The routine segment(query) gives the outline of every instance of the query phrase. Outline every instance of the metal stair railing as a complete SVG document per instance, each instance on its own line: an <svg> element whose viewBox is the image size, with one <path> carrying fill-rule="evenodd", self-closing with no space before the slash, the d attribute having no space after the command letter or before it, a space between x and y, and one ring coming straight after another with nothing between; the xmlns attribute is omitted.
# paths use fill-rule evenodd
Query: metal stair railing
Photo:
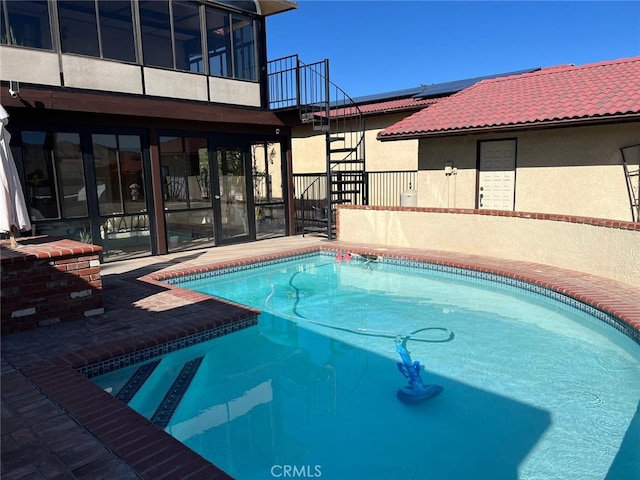
<svg viewBox="0 0 640 480"><path fill-rule="evenodd" d="M336 205L340 203L368 204L367 193L365 159L365 132L363 114L352 98L339 87L329 80L329 65L327 60L310 64L303 64L296 55L269 62L268 70L269 74L270 98L269 104L272 109L285 109L298 108L301 125L309 125L315 131L325 132L326 168L326 189L325 200L327 207L326 231L328 238L333 238ZM325 228L317 226L306 227L306 212L310 210L307 204L313 203L307 196L307 192L315 192L315 187L322 177L318 177L301 194L303 231L321 231ZM313 217L312 221L317 225L318 219Z"/></svg>

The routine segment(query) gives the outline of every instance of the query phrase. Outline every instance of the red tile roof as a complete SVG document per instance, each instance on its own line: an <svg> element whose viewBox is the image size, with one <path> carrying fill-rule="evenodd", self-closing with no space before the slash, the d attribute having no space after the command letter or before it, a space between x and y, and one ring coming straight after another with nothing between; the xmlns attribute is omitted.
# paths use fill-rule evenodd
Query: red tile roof
<svg viewBox="0 0 640 480"><path fill-rule="evenodd" d="M394 111L398 111L416 108L430 105L436 102L439 99L433 98L427 99L406 98L380 102L370 104L360 105L359 108L363 114L384 113Z"/></svg>
<svg viewBox="0 0 640 480"><path fill-rule="evenodd" d="M424 99L410 98L403 99L399 99L373 103L369 104L358 105L358 109L352 106L341 108L333 108L331 111L331 117L337 117L354 116L360 114L367 115L401 111L412 110L428 106L436 102L437 98ZM323 112L318 112L314 115L323 116Z"/></svg>
<svg viewBox="0 0 640 480"><path fill-rule="evenodd" d="M421 110L380 132L378 136L379 140L388 140L463 133L483 130L497 130L549 124L568 123L578 120L600 120L607 117L632 116L640 119L640 57L636 57L581 66L560 66L544 69L534 72L482 81L449 97L440 99L433 105Z"/></svg>

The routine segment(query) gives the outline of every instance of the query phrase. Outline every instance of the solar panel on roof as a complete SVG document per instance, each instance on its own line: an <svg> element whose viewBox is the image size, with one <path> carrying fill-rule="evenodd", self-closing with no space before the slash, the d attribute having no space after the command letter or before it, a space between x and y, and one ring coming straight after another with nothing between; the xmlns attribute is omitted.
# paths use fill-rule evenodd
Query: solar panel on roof
<svg viewBox="0 0 640 480"><path fill-rule="evenodd" d="M537 67L529 69L490 75L452 81L428 85L424 85L417 87L358 97L353 100L358 104L364 104L389 100L412 97L418 99L442 96L460 91L482 80L534 72L541 69Z"/></svg>

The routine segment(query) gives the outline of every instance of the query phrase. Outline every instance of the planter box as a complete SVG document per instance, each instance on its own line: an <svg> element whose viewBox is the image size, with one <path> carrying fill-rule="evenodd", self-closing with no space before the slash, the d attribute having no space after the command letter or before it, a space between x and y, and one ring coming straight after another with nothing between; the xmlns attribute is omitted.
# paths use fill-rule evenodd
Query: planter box
<svg viewBox="0 0 640 480"><path fill-rule="evenodd" d="M68 240L49 241L45 238L21 239L19 247L11 248L8 241L3 241L1 245L1 331L3 335L104 313L99 256L101 247Z"/></svg>

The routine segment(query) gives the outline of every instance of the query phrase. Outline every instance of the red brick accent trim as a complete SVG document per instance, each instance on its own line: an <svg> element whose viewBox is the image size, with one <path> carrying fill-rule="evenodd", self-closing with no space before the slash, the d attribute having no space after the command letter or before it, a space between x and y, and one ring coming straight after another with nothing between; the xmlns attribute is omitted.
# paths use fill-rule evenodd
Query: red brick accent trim
<svg viewBox="0 0 640 480"><path fill-rule="evenodd" d="M173 290L176 295L187 298L195 293L164 283L167 279L275 259L284 257L309 253L320 250L327 251L348 251L353 253L366 254L413 260L491 273L521 280L559 292L591 305L615 316L640 332L640 303L636 301L640 296L639 288L612 280L541 264L537 264L456 253L403 248L386 248L382 251L373 247L336 241L320 247L311 247L235 261L174 270L168 272L152 274L139 279L149 283ZM345 205L339 208L353 208ZM375 209L377 207L359 207ZM467 257L466 261L460 260Z"/></svg>
<svg viewBox="0 0 640 480"><path fill-rule="evenodd" d="M13 263L55 258L84 256L91 255L98 255L102 247L95 245L91 245L67 239L57 240L52 241L44 236L20 239L18 248L11 248L8 240L0 241L1 251L1 256L0 261L3 266L9 263Z"/></svg>
<svg viewBox="0 0 640 480"><path fill-rule="evenodd" d="M591 225L600 227L613 228L627 230L640 231L640 222L634 222L588 217L543 213L494 210L449 208L417 207L391 207L369 206L342 204L338 206L338 210L342 209L388 211L404 211L428 213L442 213L455 214L496 216L542 220L556 221Z"/></svg>
<svg viewBox="0 0 640 480"><path fill-rule="evenodd" d="M26 368L22 371L39 389L60 406L82 426L98 438L144 478L171 480L181 480L185 478L203 478L219 480L233 479L229 475L190 449L170 435L68 366L40 366Z"/></svg>

